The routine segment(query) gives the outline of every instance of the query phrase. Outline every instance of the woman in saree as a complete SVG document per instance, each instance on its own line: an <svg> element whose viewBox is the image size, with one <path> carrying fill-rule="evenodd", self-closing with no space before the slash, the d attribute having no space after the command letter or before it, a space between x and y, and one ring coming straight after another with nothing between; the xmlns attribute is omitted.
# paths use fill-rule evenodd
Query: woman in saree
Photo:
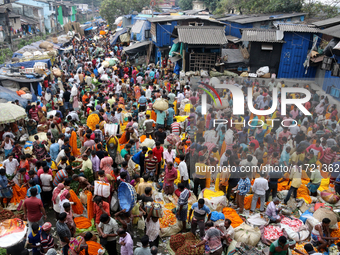
<svg viewBox="0 0 340 255"><path fill-rule="evenodd" d="M46 118L41 106L38 106L38 110L39 124L43 124L42 125L46 124Z"/></svg>
<svg viewBox="0 0 340 255"><path fill-rule="evenodd" d="M93 236L94 235L90 232L87 232L84 237L80 236L74 237L76 238L71 238L69 245L68 255L77 255L79 254L88 255L88 246L86 243L86 241L90 241Z"/></svg>
<svg viewBox="0 0 340 255"><path fill-rule="evenodd" d="M35 157L36 155L37 160L41 160L44 159L47 153L44 143L39 140L39 136L37 135L34 136L35 141L33 143L33 150Z"/></svg>

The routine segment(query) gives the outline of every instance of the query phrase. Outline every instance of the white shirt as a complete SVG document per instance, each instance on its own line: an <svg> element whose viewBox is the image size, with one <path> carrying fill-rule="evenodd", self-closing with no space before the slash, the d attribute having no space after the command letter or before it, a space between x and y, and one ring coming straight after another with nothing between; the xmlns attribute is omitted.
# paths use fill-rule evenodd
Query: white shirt
<svg viewBox="0 0 340 255"><path fill-rule="evenodd" d="M52 176L50 174L46 173L42 173L40 176L40 178L42 186L42 190L46 192L52 190L52 188L50 184L52 180Z"/></svg>
<svg viewBox="0 0 340 255"><path fill-rule="evenodd" d="M67 156L64 150L61 150L58 155L55 162L57 165L62 159L62 158Z"/></svg>
<svg viewBox="0 0 340 255"><path fill-rule="evenodd" d="M188 175L187 164L183 161L181 161L178 167L178 168L180 172L180 176L181 180L183 176L183 181L187 181L188 179Z"/></svg>
<svg viewBox="0 0 340 255"><path fill-rule="evenodd" d="M185 98L183 94L184 93L178 93L177 98L177 102L180 103L181 103L181 101Z"/></svg>
<svg viewBox="0 0 340 255"><path fill-rule="evenodd" d="M150 217L149 221L145 220L146 228L146 235L149 236L149 242L153 242L156 239L160 232L160 226L159 221L158 219L155 223Z"/></svg>
<svg viewBox="0 0 340 255"><path fill-rule="evenodd" d="M266 193L266 189L267 191L269 189L268 185L268 181L262 177L258 178L256 178L254 182L254 186L253 184L252 189L257 195L265 195Z"/></svg>
<svg viewBox="0 0 340 255"><path fill-rule="evenodd" d="M114 73L112 76L112 81L116 84L118 79L118 75L117 77Z"/></svg>
<svg viewBox="0 0 340 255"><path fill-rule="evenodd" d="M18 161L16 160L18 159L13 158L12 161L9 161L9 159L7 159L3 162L3 166L4 166L6 170L6 174L9 175L13 175L15 171L19 165Z"/></svg>
<svg viewBox="0 0 340 255"><path fill-rule="evenodd" d="M148 88L146 91L145 96L148 100L149 99L151 98L151 94L152 94L151 90Z"/></svg>
<svg viewBox="0 0 340 255"><path fill-rule="evenodd" d="M99 228L101 228L104 234L116 234L119 227L118 228L118 223L112 218L110 218L110 221L106 224L105 224L101 222L98 225ZM108 236L107 241L113 241L117 239L117 237L109 237Z"/></svg>
<svg viewBox="0 0 340 255"><path fill-rule="evenodd" d="M120 93L121 91L122 86L119 84L117 84L115 90L116 93Z"/></svg>
<svg viewBox="0 0 340 255"><path fill-rule="evenodd" d="M180 90L181 86L180 82L178 81L177 80L176 86L176 90Z"/></svg>
<svg viewBox="0 0 340 255"><path fill-rule="evenodd" d="M138 76L136 79L137 83L141 84L143 80L143 77L142 76Z"/></svg>
<svg viewBox="0 0 340 255"><path fill-rule="evenodd" d="M76 111L71 111L73 112L69 112L69 114L65 117L68 118L66 117L71 116L72 118L72 120L79 121L80 121L78 114Z"/></svg>
<svg viewBox="0 0 340 255"><path fill-rule="evenodd" d="M298 133L300 131L300 127L296 125L296 126L289 127L289 131L291 132L293 138L295 138L295 137Z"/></svg>
<svg viewBox="0 0 340 255"><path fill-rule="evenodd" d="M224 222L223 222L219 224L218 223L218 228L219 226L220 230L222 230L224 235L229 235L231 239L234 239L234 228L230 225L227 230L226 227L225 229Z"/></svg>
<svg viewBox="0 0 340 255"><path fill-rule="evenodd" d="M63 206L63 204L67 202L71 204L70 202L66 197L64 200L60 201L60 196L59 199L59 207L60 213L66 212L65 211L65 210Z"/></svg>
<svg viewBox="0 0 340 255"><path fill-rule="evenodd" d="M64 141L61 139L58 140L59 148L60 150L63 144L64 146Z"/></svg>

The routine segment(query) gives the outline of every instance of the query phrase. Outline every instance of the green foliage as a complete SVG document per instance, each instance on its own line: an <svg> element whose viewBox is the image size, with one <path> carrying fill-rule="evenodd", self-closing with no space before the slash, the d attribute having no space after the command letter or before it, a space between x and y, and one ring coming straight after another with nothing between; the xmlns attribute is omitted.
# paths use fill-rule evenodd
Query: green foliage
<svg viewBox="0 0 340 255"><path fill-rule="evenodd" d="M0 49L0 64L6 63L4 62L7 61L12 58L13 54L12 50L11 50L8 48L3 48L5 49Z"/></svg>
<svg viewBox="0 0 340 255"><path fill-rule="evenodd" d="M113 25L114 22L117 17L131 13L134 11L141 12L143 8L144 7L149 6L150 1L148 0L128 0L124 1L118 0L103 0L101 4L100 13L101 16L105 18L110 26Z"/></svg>
<svg viewBox="0 0 340 255"><path fill-rule="evenodd" d="M179 7L183 10L191 10L192 8L192 4L193 0L179 0Z"/></svg>
<svg viewBox="0 0 340 255"><path fill-rule="evenodd" d="M221 15L225 13L233 13L237 7L237 5L235 1L233 0L222 0L218 3L217 7L214 12L214 15Z"/></svg>
<svg viewBox="0 0 340 255"><path fill-rule="evenodd" d="M309 2L303 5L302 11L308 13L309 18L310 17L314 17L321 16L324 18L332 18L338 16L338 8L334 6L330 5L323 4L319 2Z"/></svg>
<svg viewBox="0 0 340 255"><path fill-rule="evenodd" d="M7 250L3 248L0 248L0 255L7 255Z"/></svg>

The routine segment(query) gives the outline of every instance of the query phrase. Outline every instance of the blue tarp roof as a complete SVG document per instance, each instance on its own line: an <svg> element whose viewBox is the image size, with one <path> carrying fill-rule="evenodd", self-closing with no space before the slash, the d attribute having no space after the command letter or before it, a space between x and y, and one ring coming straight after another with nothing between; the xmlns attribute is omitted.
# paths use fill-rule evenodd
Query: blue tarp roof
<svg viewBox="0 0 340 255"><path fill-rule="evenodd" d="M92 28L94 27L90 26L92 27L89 27L83 30L86 31L92 30Z"/></svg>
<svg viewBox="0 0 340 255"><path fill-rule="evenodd" d="M43 59L39 60L34 60L23 62L21 62L9 64L7 66L15 67L19 67L23 66L25 68L33 68L35 63L38 62L42 62L47 63L48 68L50 68L52 66L51 61L50 59Z"/></svg>
<svg viewBox="0 0 340 255"><path fill-rule="evenodd" d="M91 24L91 21L88 21L83 24Z"/></svg>
<svg viewBox="0 0 340 255"><path fill-rule="evenodd" d="M27 104L27 100L17 95L16 92L12 91L11 90L6 88L2 86L0 86L0 98L4 99L8 101L13 101L18 100L20 105L25 108L26 108Z"/></svg>
<svg viewBox="0 0 340 255"><path fill-rule="evenodd" d="M115 44L119 36L127 32L127 28L125 28L121 30L116 32L112 39L111 39L110 43L111 45Z"/></svg>

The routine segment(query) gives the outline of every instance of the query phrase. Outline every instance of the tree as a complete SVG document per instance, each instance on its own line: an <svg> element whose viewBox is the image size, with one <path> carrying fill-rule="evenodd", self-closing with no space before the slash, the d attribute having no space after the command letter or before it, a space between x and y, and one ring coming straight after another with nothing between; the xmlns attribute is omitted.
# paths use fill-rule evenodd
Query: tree
<svg viewBox="0 0 340 255"><path fill-rule="evenodd" d="M332 18L338 16L338 13L337 2L336 2L329 4L323 4L319 2L311 0L311 1L305 3L302 9L302 11L308 13L308 16L311 17L315 17Z"/></svg>
<svg viewBox="0 0 340 255"><path fill-rule="evenodd" d="M214 12L214 15L221 15L227 13L234 13L237 6L236 2L233 0L222 0L218 3L217 7Z"/></svg>
<svg viewBox="0 0 340 255"><path fill-rule="evenodd" d="M210 9L208 10L213 13L216 9L220 1L218 0L203 0L205 4L206 8Z"/></svg>
<svg viewBox="0 0 340 255"><path fill-rule="evenodd" d="M193 5L192 4L193 0L179 0L179 7L183 10L191 10Z"/></svg>
<svg viewBox="0 0 340 255"><path fill-rule="evenodd" d="M149 0L126 0L122 1L118 0L103 0L101 5L100 12L101 16L103 16L107 21L109 25L112 25L117 17L124 15L130 14L134 11L141 12L144 6L149 6Z"/></svg>

